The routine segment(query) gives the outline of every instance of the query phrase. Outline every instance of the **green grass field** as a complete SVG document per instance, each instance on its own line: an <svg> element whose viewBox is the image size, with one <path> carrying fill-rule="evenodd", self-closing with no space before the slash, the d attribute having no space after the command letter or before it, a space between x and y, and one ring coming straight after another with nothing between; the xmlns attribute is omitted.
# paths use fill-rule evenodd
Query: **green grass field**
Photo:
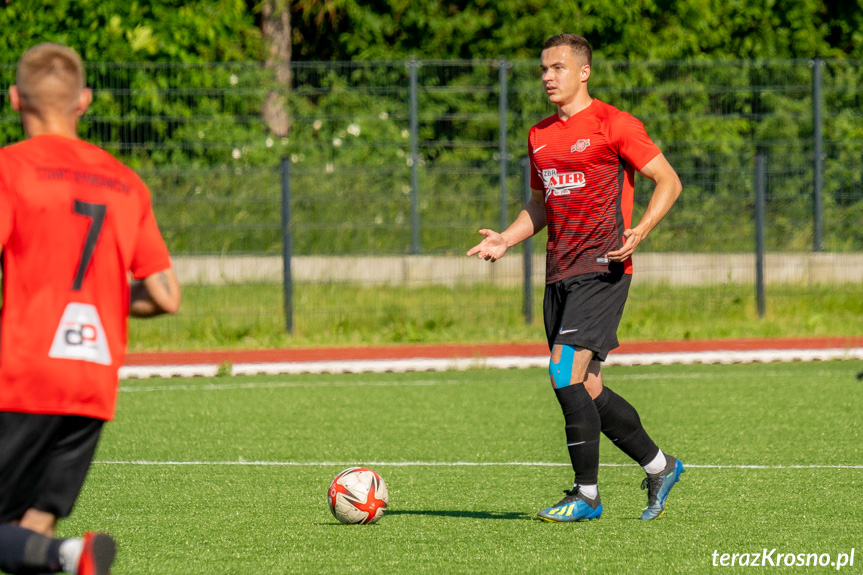
<svg viewBox="0 0 863 575"><path fill-rule="evenodd" d="M481 370L395 374L317 375L123 381L116 420L108 425L77 508L59 529L68 536L86 529L104 529L116 535L121 549L115 571L122 574L444 573L704 573L713 571L713 554L770 552L838 556L856 550L855 563L842 571L859 574L863 565L863 446L863 381L857 380L863 361L820 363L620 367L605 369L606 383L638 407L644 423L661 447L682 459L689 468L671 494L666 514L651 523L637 520L646 499L639 487L643 473L604 438L601 450L600 487L605 510L600 520L576 524L547 524L535 518L536 511L557 501L571 482L560 411L543 370ZM382 475L390 488L390 508L378 525L345 527L330 515L324 498L330 481L339 471L355 463L370 466ZM836 567L790 568L790 572L833 573ZM753 567L724 567L721 572L751 572Z"/></svg>

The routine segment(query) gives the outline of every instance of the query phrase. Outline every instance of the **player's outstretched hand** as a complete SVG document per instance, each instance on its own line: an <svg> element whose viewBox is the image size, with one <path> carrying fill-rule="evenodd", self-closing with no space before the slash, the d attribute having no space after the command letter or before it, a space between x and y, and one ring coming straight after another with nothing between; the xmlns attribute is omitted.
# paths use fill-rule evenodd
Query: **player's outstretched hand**
<svg viewBox="0 0 863 575"><path fill-rule="evenodd" d="M478 232L485 237L481 242L469 250L466 254L468 257L475 255L480 259L493 262L502 257L507 250L507 244L503 235L490 229L482 229Z"/></svg>

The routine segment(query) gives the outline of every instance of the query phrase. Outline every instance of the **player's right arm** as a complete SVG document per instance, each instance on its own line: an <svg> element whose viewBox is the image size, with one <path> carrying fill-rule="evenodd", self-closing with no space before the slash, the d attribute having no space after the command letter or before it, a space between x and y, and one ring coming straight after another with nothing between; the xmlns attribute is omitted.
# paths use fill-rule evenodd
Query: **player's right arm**
<svg viewBox="0 0 863 575"><path fill-rule="evenodd" d="M482 229L478 232L484 236L483 240L467 252L467 256L477 255L478 258L493 262L502 257L509 247L514 246L542 230L547 224L546 213L544 203L544 191L531 188L531 198L525 205L514 221L502 234L489 229Z"/></svg>
<svg viewBox="0 0 863 575"><path fill-rule="evenodd" d="M173 314L178 311L181 299L179 283L174 270L170 268L153 274L131 284L130 316L144 318L167 314Z"/></svg>

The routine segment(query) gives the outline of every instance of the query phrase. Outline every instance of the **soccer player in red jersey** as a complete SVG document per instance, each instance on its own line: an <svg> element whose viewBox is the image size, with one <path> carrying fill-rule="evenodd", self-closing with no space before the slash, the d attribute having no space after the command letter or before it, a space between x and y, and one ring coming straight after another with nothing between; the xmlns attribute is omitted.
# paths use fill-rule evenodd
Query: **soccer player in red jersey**
<svg viewBox="0 0 863 575"><path fill-rule="evenodd" d="M87 110L93 95L84 86L83 64L73 49L46 42L26 50L18 63L15 85L9 88L10 104L19 114L28 139L0 150L0 248L3 260L3 294L0 336L0 569L9 573L66 572L81 575L106 575L115 557L115 541L106 533L86 533L82 538L54 539L57 519L68 516L83 484L104 422L113 418L118 388L118 372L126 353L128 315L146 317L178 311L181 292L153 213L149 190L136 174L103 150L77 138L78 118Z"/></svg>
<svg viewBox="0 0 863 575"><path fill-rule="evenodd" d="M641 486L648 491L648 503L640 519L652 520L664 512L667 495L684 470L679 460L663 453L647 434L634 407L602 383L601 366L609 351L619 346L616 333L630 286L634 250L671 208L683 188L676 173L636 118L590 96L587 87L592 65L592 49L585 38L572 34L560 34L546 40L541 56L543 87L559 111L530 129L528 154L533 168L531 178L532 196L513 223L502 234L486 228L478 231L485 238L466 253L494 263L510 248L548 226L544 320L549 349L551 382L564 414L567 444L575 476L574 486L558 504L541 510L538 515L546 521L565 522L594 519L603 513L597 485L599 461L599 438L601 432L644 468L647 475ZM635 171L656 184L651 200L640 222L634 228L631 223Z"/></svg>

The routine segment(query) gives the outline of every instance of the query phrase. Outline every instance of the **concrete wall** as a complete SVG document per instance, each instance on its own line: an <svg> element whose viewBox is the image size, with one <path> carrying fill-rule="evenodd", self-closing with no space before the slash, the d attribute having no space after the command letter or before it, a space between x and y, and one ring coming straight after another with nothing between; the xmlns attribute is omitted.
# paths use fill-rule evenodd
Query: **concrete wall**
<svg viewBox="0 0 863 575"><path fill-rule="evenodd" d="M459 284L492 282L521 286L523 257L519 254L510 254L494 264L462 256L409 256L373 257L295 256L291 262L294 282L336 283L345 282L386 285L415 285L436 284L452 286ZM637 253L634 260L636 281L643 283L681 285L734 284L755 284L755 255L748 254ZM804 253L776 253L765 255L765 282L770 283L818 284L823 283L863 283L863 254ZM173 258L180 281L186 284L279 283L282 279L282 262L280 257L238 256L183 256ZM534 282L543 284L545 260L543 255L534 257Z"/></svg>

